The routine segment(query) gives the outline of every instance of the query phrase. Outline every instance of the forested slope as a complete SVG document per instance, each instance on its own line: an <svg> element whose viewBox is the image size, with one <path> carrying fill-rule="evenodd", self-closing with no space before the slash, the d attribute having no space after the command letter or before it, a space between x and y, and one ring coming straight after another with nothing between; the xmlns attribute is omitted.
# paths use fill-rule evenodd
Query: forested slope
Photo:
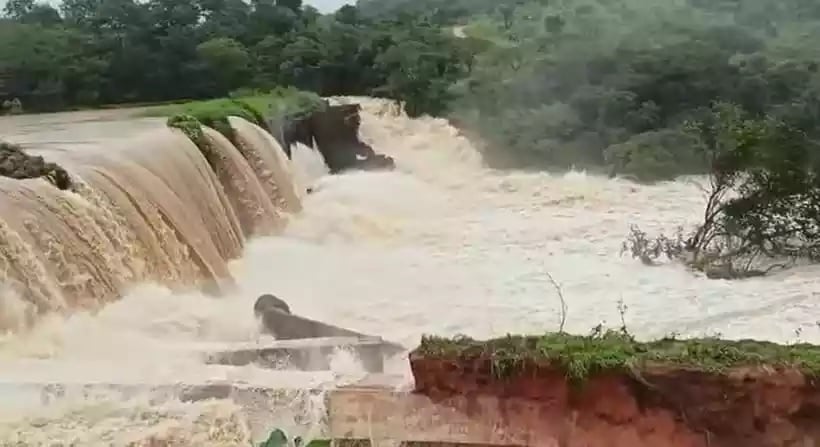
<svg viewBox="0 0 820 447"><path fill-rule="evenodd" d="M197 0L182 2L175 0L65 0L57 8L30 0L8 0L0 26L0 103L18 98L26 111L41 111L119 103L136 103L221 97L239 89L265 91L286 85L326 95L353 94L383 95L405 101L413 112L441 113L446 105L446 88L464 73L470 57L459 50L453 35L419 17L369 19L361 16L358 9L349 5L330 15L322 15L299 0Z"/></svg>

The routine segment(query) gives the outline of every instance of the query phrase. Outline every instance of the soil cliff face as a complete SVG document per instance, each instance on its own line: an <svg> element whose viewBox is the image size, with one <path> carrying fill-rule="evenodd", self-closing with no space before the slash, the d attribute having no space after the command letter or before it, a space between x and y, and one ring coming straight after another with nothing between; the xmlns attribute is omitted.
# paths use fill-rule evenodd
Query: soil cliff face
<svg viewBox="0 0 820 447"><path fill-rule="evenodd" d="M567 447L733 447L820 446L820 386L814 373L786 362L756 363L744 361L726 368L702 368L694 364L673 364L659 357L653 362L611 363L612 368L597 368L581 381L568 374L567 364L541 355L517 356L511 364L508 356L503 363L492 349L479 352L436 352L422 346L409 355L416 386L415 392L484 420L499 430L515 434L513 438L526 440L525 445ZM479 404L492 395L494 405Z"/></svg>

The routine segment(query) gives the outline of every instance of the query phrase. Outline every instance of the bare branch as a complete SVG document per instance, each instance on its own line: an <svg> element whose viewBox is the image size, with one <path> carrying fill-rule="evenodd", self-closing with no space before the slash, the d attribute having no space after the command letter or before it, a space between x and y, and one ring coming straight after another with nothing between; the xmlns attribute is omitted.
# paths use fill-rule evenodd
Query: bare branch
<svg viewBox="0 0 820 447"><path fill-rule="evenodd" d="M555 289L557 293L560 300L561 308L561 316L559 329L559 333L564 333L564 329L568 310L566 302L563 295L562 288L548 271L545 271L546 275L549 280Z"/></svg>

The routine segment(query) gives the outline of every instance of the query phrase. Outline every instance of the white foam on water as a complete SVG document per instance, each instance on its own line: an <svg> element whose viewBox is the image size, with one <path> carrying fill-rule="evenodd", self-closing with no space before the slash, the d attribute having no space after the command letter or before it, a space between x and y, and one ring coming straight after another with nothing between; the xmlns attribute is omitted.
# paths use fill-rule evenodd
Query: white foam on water
<svg viewBox="0 0 820 447"><path fill-rule="evenodd" d="M67 319L48 319L27 335L8 335L0 341L0 382L30 379L75 382L94 380L172 382L226 381L251 385L294 384L326 389L362 376L355 359L343 353L334 361L333 371L313 374L270 371L254 367L216 367L185 351L187 345L203 342L264 342L251 312L255 296L271 292L288 301L294 313L412 345L425 333L486 337L557 329L560 304L546 271L561 284L569 308L567 330L583 334L599 323L620 326L619 299L628 306L625 317L629 330L643 339L675 332L686 335L721 334L726 337L767 339L782 342L802 341L820 342L820 302L815 281L820 268L803 267L768 277L733 282L709 280L673 264L649 268L619 253L631 223L648 230L673 232L677 226L697 223L705 200L692 182L680 181L647 186L575 172L561 175L486 170L473 146L444 121L430 118L408 119L384 101L364 99L362 136L378 151L395 157L398 168L392 172L358 172L330 177L310 166L316 155L299 149L294 157L296 181L315 190L303 198L304 211L291 218L283 234L250 241L243 257L229 264L239 286L231 295L215 299L199 293L173 293L158 285L142 284L95 315L79 313ZM131 399L82 398L61 406L28 405L26 411L0 404L0 439L12 441L11 445L36 445L44 439L69 445L148 445L146 439L167 439L171 445L247 445L250 439L277 425L307 434L322 411L315 395L296 397L266 424L255 421L230 400L184 403L173 397L154 405L145 394ZM407 372L401 361L396 372Z"/></svg>

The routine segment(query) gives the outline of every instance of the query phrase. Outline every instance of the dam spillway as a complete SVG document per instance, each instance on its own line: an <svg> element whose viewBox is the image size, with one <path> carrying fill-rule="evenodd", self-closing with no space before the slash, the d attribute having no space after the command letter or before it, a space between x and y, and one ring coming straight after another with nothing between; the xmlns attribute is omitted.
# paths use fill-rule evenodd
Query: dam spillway
<svg viewBox="0 0 820 447"><path fill-rule="evenodd" d="M262 236L284 226L285 213L297 210L302 206L290 173L289 161L275 140L263 138L267 133L256 125L238 118L231 120L246 157L235 146L206 128L206 137L214 157L209 161L186 135L177 129L160 126L125 139L108 141L79 150L55 152L51 157L72 174L74 185L70 191L60 191L41 179L14 180L4 179L3 186L8 230L16 234L23 245L2 253L7 285L29 308L24 310L26 317L67 309L93 308L95 304L109 302L125 293L125 288L139 282L153 282L172 287L190 287L208 283L203 287L224 292L232 280L227 263L241 256L246 240L258 230Z"/></svg>
<svg viewBox="0 0 820 447"><path fill-rule="evenodd" d="M312 185L314 194L301 197L301 212L286 211L245 155L227 154L222 169L210 169L206 159L161 120L120 118L107 123L90 114L0 119L2 132L27 150L59 163L82 179L80 191L57 195L42 180L3 183L3 218L16 272L28 275L18 282L33 285L30 299L11 282L3 283L3 327L35 326L0 338L0 382L205 384L222 381L246 386L295 388L266 411L266 424L257 424L230 397L210 402L182 402L171 393L133 393L121 399L79 392L59 406L44 409L21 396L19 405L0 408L0 439L16 439L24 445L36 445L42 439L82 445L125 445L139 439L171 439L178 445L240 445L274 427L309 430L321 419L324 391L362 380L363 373L356 359L342 351L333 359L330 371L309 374L207 364L198 355L200 343L266 343L250 310L257 295L272 292L287 299L298 314L414 345L422 333L489 337L511 332L540 332L557 327L559 305L544 271L561 281L569 306L568 330L582 334L600 322L619 323L618 299L630 307L625 317L632 331L650 337L679 332L793 341L798 327L803 341L820 341L814 315L820 314L813 290L817 270L811 267L768 278L732 283L705 280L672 265L649 269L617 255L630 223L666 231L697 220L703 201L696 186L684 180L649 186L582 173L500 172L485 168L476 148L443 119L410 119L378 99L351 99L363 103L361 139L398 160L394 172L354 172L328 177L315 151L297 150L290 168L295 182ZM55 230L31 234L21 222L26 216ZM203 279L219 278L213 288L223 294L203 293L196 287ZM408 378L405 361L386 366L389 373ZM58 312L39 321L27 316L40 307Z"/></svg>

